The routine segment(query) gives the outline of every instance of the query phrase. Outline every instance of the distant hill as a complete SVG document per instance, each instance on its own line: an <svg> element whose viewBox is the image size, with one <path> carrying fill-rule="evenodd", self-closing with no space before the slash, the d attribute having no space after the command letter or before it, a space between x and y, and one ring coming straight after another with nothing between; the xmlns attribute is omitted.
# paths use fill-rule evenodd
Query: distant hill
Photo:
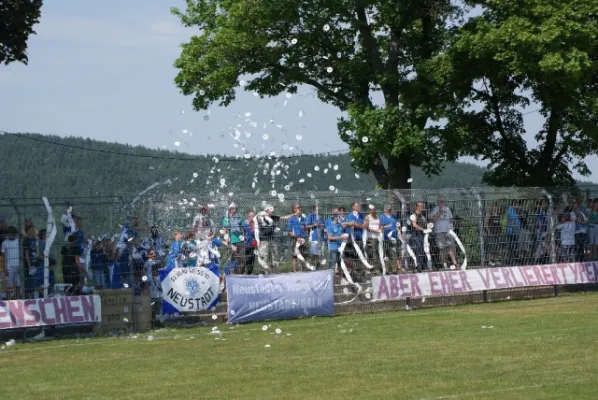
<svg viewBox="0 0 598 400"><path fill-rule="evenodd" d="M253 192L257 189L271 191L270 170L264 175L264 161L228 158L220 155L192 156L188 154L73 137L64 138L37 134L0 134L2 198L37 198L43 195L55 198L98 196L126 196L138 193L154 183L170 179L173 184L160 186L160 191L175 194L181 191L197 193L215 190L219 185L220 179L225 179L228 190L239 192ZM290 167L286 171L287 178L276 177L277 186L292 184L291 191L326 190L332 185L342 191L367 190L375 188L375 180L371 176L360 174L360 179L355 179L348 155L305 155L281 160ZM441 188L483 186L481 182L485 169L472 164L456 163L445 165L444 171L440 175L429 178L419 169L413 170L413 188ZM254 176L259 179L252 189ZM220 160L216 165L213 161L214 156ZM277 160L269 160L270 168ZM338 165L337 171L328 167ZM320 166L320 171L313 170L316 165ZM215 165L214 174L208 173ZM193 179L193 173L198 173L198 178ZM337 174L341 174L341 180L336 179ZM205 183L211 175L210 184ZM308 172L312 174L311 178L307 177ZM299 179L306 179L302 184ZM330 170L325 174L326 167Z"/></svg>

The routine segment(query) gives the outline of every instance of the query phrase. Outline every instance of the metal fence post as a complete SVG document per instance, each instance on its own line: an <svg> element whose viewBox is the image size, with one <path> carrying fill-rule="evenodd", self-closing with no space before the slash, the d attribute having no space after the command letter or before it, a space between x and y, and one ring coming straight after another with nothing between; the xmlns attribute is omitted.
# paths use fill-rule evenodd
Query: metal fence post
<svg viewBox="0 0 598 400"><path fill-rule="evenodd" d="M548 199L548 208L547 213L548 225L548 229L550 236L551 245L550 256L550 260L551 264L556 264L555 238L554 208L553 199L551 195L543 188L543 193Z"/></svg>
<svg viewBox="0 0 598 400"><path fill-rule="evenodd" d="M481 266L486 266L486 259L484 241L484 211L482 199L481 195L474 189L472 187L472 191L477 199L478 206L479 224L479 232L480 250L480 254Z"/></svg>

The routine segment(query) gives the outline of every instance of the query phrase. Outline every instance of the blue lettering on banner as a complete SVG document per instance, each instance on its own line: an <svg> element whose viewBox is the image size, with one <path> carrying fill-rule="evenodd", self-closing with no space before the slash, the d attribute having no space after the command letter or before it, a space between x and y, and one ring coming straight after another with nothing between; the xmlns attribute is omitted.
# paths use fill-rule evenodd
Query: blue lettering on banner
<svg viewBox="0 0 598 400"><path fill-rule="evenodd" d="M163 312L166 314L172 314L178 312L195 312L215 307L219 299L219 276L213 271L207 268L201 267L194 267L190 268L179 268L168 271L164 270L160 270L162 290L162 298Z"/></svg>
<svg viewBox="0 0 598 400"><path fill-rule="evenodd" d="M227 277L228 313L228 324L244 322L281 319L290 319L314 316L334 316L334 283L332 270L310 272L254 276L232 275Z"/></svg>

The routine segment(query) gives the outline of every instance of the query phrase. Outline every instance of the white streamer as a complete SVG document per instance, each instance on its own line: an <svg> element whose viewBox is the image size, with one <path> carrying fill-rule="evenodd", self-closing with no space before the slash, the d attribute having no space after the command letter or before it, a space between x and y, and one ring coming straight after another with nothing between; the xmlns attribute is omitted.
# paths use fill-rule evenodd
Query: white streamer
<svg viewBox="0 0 598 400"><path fill-rule="evenodd" d="M364 266L365 266L370 270L374 268L368 263L354 237L353 233L351 233L351 238L353 245L354 248L360 260Z"/></svg>
<svg viewBox="0 0 598 400"><path fill-rule="evenodd" d="M380 231L380 232L377 239L378 241L378 249L382 270L383 275L386 275L386 264L384 258L383 240L384 241L383 231Z"/></svg>
<svg viewBox="0 0 598 400"><path fill-rule="evenodd" d="M464 260L461 266L461 270L466 270L467 266L467 259L466 252L464 246L459 238L455 232L451 229L448 233L452 236L459 247L464 257Z"/></svg>
<svg viewBox="0 0 598 400"><path fill-rule="evenodd" d="M301 253L300 248L301 246L305 244L305 239L301 238L300 238L296 240L295 250L295 254L297 258L298 259L305 264L307 268L314 272L315 268L315 267L309 264L305 259Z"/></svg>
<svg viewBox="0 0 598 400"><path fill-rule="evenodd" d="M351 284L358 288L358 291L361 291L362 289L360 285L354 282L350 274L349 273L343 258L344 251L348 242L345 238L339 249L340 257L340 262L341 268L344 274L347 281Z"/></svg>
<svg viewBox="0 0 598 400"><path fill-rule="evenodd" d="M428 269L432 269L432 259L430 251L429 236L429 235L431 231L429 229L425 229L427 230L424 230L424 237L423 241L424 251L426 255L427 259L427 267Z"/></svg>
<svg viewBox="0 0 598 400"><path fill-rule="evenodd" d="M258 218L257 214L254 218L254 232L256 242L258 247L257 250L257 256L258 262L262 267L265 270L269 272L270 268L265 261L261 257L259 250L260 245L259 232L259 225Z"/></svg>
<svg viewBox="0 0 598 400"><path fill-rule="evenodd" d="M416 256L413 250L407 241L403 239L403 238L402 234L398 233L397 236L402 244L403 245L405 246L407 251L409 255L412 259L415 264L417 264L417 261ZM391 231L389 234L389 238L390 238L396 242L396 240L395 239L391 237L392 233Z"/></svg>
<svg viewBox="0 0 598 400"><path fill-rule="evenodd" d="M386 275L386 267L384 259L383 241L384 239L382 230L377 237L371 239L374 239L378 241L378 249L379 257L382 269L383 275ZM367 234L364 233L363 238L364 248L366 248L367 244Z"/></svg>

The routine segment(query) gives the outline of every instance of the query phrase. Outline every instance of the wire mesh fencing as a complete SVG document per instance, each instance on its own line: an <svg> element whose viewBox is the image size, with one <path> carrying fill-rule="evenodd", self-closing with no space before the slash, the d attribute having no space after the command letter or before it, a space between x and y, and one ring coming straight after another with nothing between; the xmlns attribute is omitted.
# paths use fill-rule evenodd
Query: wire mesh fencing
<svg viewBox="0 0 598 400"><path fill-rule="evenodd" d="M592 198L598 194L577 188L469 188L465 189L347 192L334 191L237 194L216 193L143 195L124 197L49 198L58 233L50 251L50 273L47 283L41 274L48 213L41 199L0 199L0 239L2 243L2 298L40 297L47 289L51 295L62 291L67 283L65 261L68 233L76 233L76 245L80 247L79 261L89 273L78 277L86 287L100 289L135 288L136 292L148 291L143 279L148 256L154 249L157 266L173 240L194 239L199 225L209 228L221 241L218 260L222 273L268 273L262 262L255 216L272 207L276 227L268 241L271 247L268 255L276 265L275 272L331 268L341 273L341 258L356 280L370 274L515 265L526 265L598 259L598 203ZM339 243L347 242L345 253L338 257ZM335 229L344 234L344 238L333 240ZM16 234L9 234L9 227L15 227Z"/></svg>

